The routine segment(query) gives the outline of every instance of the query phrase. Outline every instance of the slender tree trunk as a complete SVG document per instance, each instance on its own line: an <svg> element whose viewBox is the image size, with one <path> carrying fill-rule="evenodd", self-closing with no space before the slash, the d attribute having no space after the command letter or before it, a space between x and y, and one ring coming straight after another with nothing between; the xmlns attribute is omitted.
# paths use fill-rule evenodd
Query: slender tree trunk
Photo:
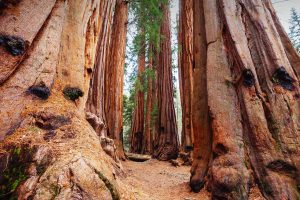
<svg viewBox="0 0 300 200"><path fill-rule="evenodd" d="M202 57L201 66L205 67L207 79L207 95L212 131L210 136L207 132L195 133L195 144L198 140L199 150L198 155L199 159L195 160L192 170L191 185L194 191L199 191L204 181L204 176L208 172L209 188L214 199L248 199L250 190L258 186L265 199L299 199L299 153L300 138L299 129L300 125L299 114L299 79L295 73L299 67L295 65L299 59L292 50L269 0L262 1L258 0L247 1L203 0L200 4L200 18L201 28L205 24L205 32L201 29L199 39L206 42L208 48L200 48L202 55L206 55L206 59ZM213 158L208 171L208 157ZM210 139L212 137L212 145L209 149ZM200 138L207 141L200 142Z"/></svg>
<svg viewBox="0 0 300 200"><path fill-rule="evenodd" d="M155 143L154 156L161 160L166 160L178 157L179 146L179 142L177 132L176 118L174 104L173 96L172 69L172 61L171 54L172 56L171 45L170 18L170 13L168 5L162 5L163 13L163 19L161 27L161 34L163 37L161 40L159 56L158 60L157 75L158 84L157 88L158 96L157 94L158 106L158 123L157 138L155 139Z"/></svg>
<svg viewBox="0 0 300 200"><path fill-rule="evenodd" d="M135 107L133 115L133 118L131 132L131 146L130 151L134 153L142 153L143 147L142 148L143 143L144 131L144 95L143 88L142 88L144 84L143 79L143 73L145 69L145 44L144 40L142 40L140 45L140 49L138 59L138 81L136 85Z"/></svg>
<svg viewBox="0 0 300 200"><path fill-rule="evenodd" d="M183 9L182 5L182 1L180 1L179 4L179 13L177 21L177 30L178 34L177 36L178 44L177 48L178 48L177 54L178 52L178 60L177 58L178 64L178 73L179 89L180 97L181 109L183 109L183 92L184 94L183 87L183 79L182 74L183 76L181 64L182 64L182 47L183 39L182 35L183 31L182 24L182 9ZM183 138L183 130L181 130L180 136L181 140L181 144L182 144ZM182 118L182 127L184 122L184 121Z"/></svg>
<svg viewBox="0 0 300 200"><path fill-rule="evenodd" d="M192 83L193 77L192 79L193 61L193 0L180 0L180 21L181 19L180 26L180 50L179 63L180 61L179 69L180 67L179 74L180 72L179 78L181 91L182 119L182 144L183 150L187 152L191 152L193 148L193 140L192 117L192 102L191 98L193 93L192 87Z"/></svg>
<svg viewBox="0 0 300 200"><path fill-rule="evenodd" d="M123 144L123 89L124 71L125 59L126 37L127 32L128 10L128 2L125 0L117 0L116 5L112 30L110 49L110 53L108 57L106 68L105 81L105 107L107 123L107 133L109 137L113 139L117 147L117 154L121 159L125 159Z"/></svg>
<svg viewBox="0 0 300 200"><path fill-rule="evenodd" d="M152 93L153 99L152 124L153 127L152 132L152 155L156 154L155 153L155 147L157 144L157 139L159 136L159 118L158 99L158 89L159 85L158 74L159 53L159 51L155 48L152 50L154 51L153 56L153 66L154 73L156 78L153 80Z"/></svg>
<svg viewBox="0 0 300 200"><path fill-rule="evenodd" d="M1 32L5 30L5 35L1 35L1 44L0 65L14 63L13 73L0 72L5 78L0 87L1 139L5 139L0 143L0 199L7 199L108 199L120 199L116 182L112 172L113 160L103 152L100 144L99 137L86 120L84 110L88 110L86 102L90 88L94 88L98 76L91 74L100 71L99 58L95 66L95 53L106 54L98 49L106 39L105 32L107 20L106 16L110 15L114 1L82 1L78 0L68 1L33 1L23 0L18 4L12 5L4 10L5 14L0 16Z"/></svg>
<svg viewBox="0 0 300 200"><path fill-rule="evenodd" d="M152 115L154 102L153 101L153 86L154 82L153 80L153 76L149 75L148 78L147 98L146 106L145 121L145 127L143 141L143 149L142 153L151 155L153 152L153 145L152 147L153 139L153 130ZM153 47L151 44L149 47L149 60L148 69L150 70L154 70L153 67Z"/></svg>

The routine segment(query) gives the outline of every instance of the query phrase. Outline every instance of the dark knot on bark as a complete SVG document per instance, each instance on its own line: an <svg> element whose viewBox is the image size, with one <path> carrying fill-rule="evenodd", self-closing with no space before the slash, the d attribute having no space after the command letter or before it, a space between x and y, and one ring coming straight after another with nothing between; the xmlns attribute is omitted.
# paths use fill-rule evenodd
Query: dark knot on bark
<svg viewBox="0 0 300 200"><path fill-rule="evenodd" d="M49 88L46 86L44 82L40 82L39 84L31 86L30 88L29 86L28 92L40 98L45 100L49 97L51 93Z"/></svg>
<svg viewBox="0 0 300 200"><path fill-rule="evenodd" d="M291 77L283 66L281 66L275 71L273 75L272 80L275 84L278 84L285 89L291 91L295 90L295 86L294 84L295 80Z"/></svg>
<svg viewBox="0 0 300 200"><path fill-rule="evenodd" d="M24 55L26 48L26 42L21 38L15 36L11 36L0 34L0 45L3 46L6 50L8 52L14 56Z"/></svg>
<svg viewBox="0 0 300 200"><path fill-rule="evenodd" d="M253 74L251 70L250 69L246 69L244 70L242 76L243 74L243 85L246 87L252 87L255 83L255 79Z"/></svg>
<svg viewBox="0 0 300 200"><path fill-rule="evenodd" d="M83 92L81 89L74 87L66 87L63 91L63 93L65 97L66 98L73 101L77 100L78 98L83 96L84 93Z"/></svg>
<svg viewBox="0 0 300 200"><path fill-rule="evenodd" d="M19 2L20 4L21 0L0 0L0 14L2 14L2 10L7 8L11 6L16 6Z"/></svg>

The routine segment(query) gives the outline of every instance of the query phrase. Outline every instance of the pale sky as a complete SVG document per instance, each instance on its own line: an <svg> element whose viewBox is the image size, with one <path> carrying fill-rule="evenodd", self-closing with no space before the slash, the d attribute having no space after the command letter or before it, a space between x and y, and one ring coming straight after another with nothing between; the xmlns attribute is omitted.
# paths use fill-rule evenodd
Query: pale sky
<svg viewBox="0 0 300 200"><path fill-rule="evenodd" d="M292 8L295 8L299 13L300 11L300 0L272 0L272 1L274 4L273 5L282 24L287 32L288 32L289 26L290 12Z"/></svg>

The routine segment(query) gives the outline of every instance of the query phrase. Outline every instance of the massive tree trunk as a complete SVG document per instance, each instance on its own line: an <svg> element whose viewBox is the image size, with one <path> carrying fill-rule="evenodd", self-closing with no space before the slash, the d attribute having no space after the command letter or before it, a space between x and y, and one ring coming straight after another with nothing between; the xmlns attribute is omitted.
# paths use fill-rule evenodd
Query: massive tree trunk
<svg viewBox="0 0 300 200"><path fill-rule="evenodd" d="M176 118L174 104L174 99L172 77L172 58L171 43L170 20L170 13L168 5L162 5L163 13L163 19L160 33L162 36L160 47L157 70L157 90L158 112L158 129L156 134L154 152L155 157L161 160L166 160L176 158L178 154L179 148L179 142L177 132Z"/></svg>
<svg viewBox="0 0 300 200"><path fill-rule="evenodd" d="M98 56L96 66L94 57L96 50L101 55L105 55L105 49L99 50L107 41L107 20L112 12L113 1L86 1L74 0L70 1L40 0L24 0L16 4L10 5L2 11L0 18L1 42L0 52L1 83L0 90L1 136L0 151L0 199L7 199L15 198L28 199L120 199L116 181L112 173L113 160L104 153L101 148L99 137L86 120L84 110L88 110L102 116L101 108L91 103L86 104L89 88L102 92L95 84L103 79L99 77L99 71L103 70L103 65L99 65L102 58ZM95 106L94 110L85 104ZM98 43L98 51L96 47Z"/></svg>
<svg viewBox="0 0 300 200"><path fill-rule="evenodd" d="M135 98L135 109L134 109L132 125L131 130L131 146L130 151L133 153L142 153L143 147L142 149L143 144L144 130L144 92L143 85L144 87L143 75L145 68L146 57L145 52L145 42L142 38L140 45L140 48L138 58L138 68L137 81L135 87L135 93L136 91ZM141 35L144 35L143 31L141 31Z"/></svg>
<svg viewBox="0 0 300 200"><path fill-rule="evenodd" d="M195 11L199 10L199 19L195 19L195 31L199 31L199 41L206 41L206 48L198 44L201 56L200 60L195 55L195 61L199 60L199 69L207 73L199 76L201 80L207 79L207 97L212 130L210 135L206 124L203 132L199 133L195 132L195 147L197 142L198 156L193 165L191 181L191 185L194 191L199 191L203 185L207 174L208 186L214 199L248 199L250 191L257 186L266 199L299 199L299 178L300 162L299 152L300 139L299 129L300 125L299 112L299 79L295 72L299 71L299 58L292 50L289 42L276 16L269 0L254 0L250 1L240 0L235 1L219 0L201 0L200 5L194 0ZM205 111L205 101L202 97L202 103L193 100L200 110ZM199 95L202 87L202 95L206 89L202 86L194 89ZM198 30L196 22L201 24ZM195 54L197 49L195 37ZM211 165L207 165L211 157Z"/></svg>
<svg viewBox="0 0 300 200"><path fill-rule="evenodd" d="M126 37L127 32L128 10L128 2L125 0L117 0L114 15L113 27L112 28L111 43L109 47L109 54L105 74L105 111L107 123L107 135L114 140L117 147L117 154L121 159L125 159L123 144L123 91L124 69L125 59Z"/></svg>
<svg viewBox="0 0 300 200"><path fill-rule="evenodd" d="M180 0L180 8L179 37L180 50L179 63L180 61L179 70L179 74L180 72L179 78L181 95L182 115L182 134L181 138L182 138L181 144L184 151L188 152L192 151L193 147L193 140L192 117L192 101L191 99L193 95L192 85L193 55L193 0Z"/></svg>

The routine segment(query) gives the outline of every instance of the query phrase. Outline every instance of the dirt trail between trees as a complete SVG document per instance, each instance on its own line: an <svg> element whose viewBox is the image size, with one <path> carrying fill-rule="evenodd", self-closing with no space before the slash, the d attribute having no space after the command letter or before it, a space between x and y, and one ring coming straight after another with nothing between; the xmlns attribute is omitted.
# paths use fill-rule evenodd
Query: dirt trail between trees
<svg viewBox="0 0 300 200"><path fill-rule="evenodd" d="M184 166L176 167L172 166L170 162L164 162L153 159L145 162L139 162L127 161L122 163L125 171L127 175L126 178L122 178L122 182L134 188L134 195L133 199L142 200L206 200L210 199L208 194L204 191L197 194L192 192L191 191L188 184L190 175L190 166Z"/></svg>

